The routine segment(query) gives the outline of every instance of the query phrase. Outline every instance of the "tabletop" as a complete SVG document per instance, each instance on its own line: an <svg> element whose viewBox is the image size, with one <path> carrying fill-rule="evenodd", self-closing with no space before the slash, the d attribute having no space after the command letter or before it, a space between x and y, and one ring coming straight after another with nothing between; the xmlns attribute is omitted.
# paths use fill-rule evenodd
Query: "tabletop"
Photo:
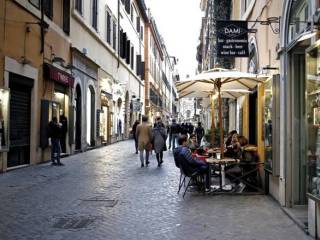
<svg viewBox="0 0 320 240"><path fill-rule="evenodd" d="M235 163L240 162L240 160L238 159L230 158L218 159L214 158L210 157L212 158L206 158L206 162L209 163L220 164Z"/></svg>

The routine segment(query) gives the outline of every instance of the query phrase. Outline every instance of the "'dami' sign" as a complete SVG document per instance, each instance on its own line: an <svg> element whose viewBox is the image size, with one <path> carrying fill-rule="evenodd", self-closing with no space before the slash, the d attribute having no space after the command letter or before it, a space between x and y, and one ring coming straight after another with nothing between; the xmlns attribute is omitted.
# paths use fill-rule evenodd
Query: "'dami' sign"
<svg viewBox="0 0 320 240"><path fill-rule="evenodd" d="M248 23L245 21L217 21L216 26L216 37L217 57L249 57L248 46Z"/></svg>

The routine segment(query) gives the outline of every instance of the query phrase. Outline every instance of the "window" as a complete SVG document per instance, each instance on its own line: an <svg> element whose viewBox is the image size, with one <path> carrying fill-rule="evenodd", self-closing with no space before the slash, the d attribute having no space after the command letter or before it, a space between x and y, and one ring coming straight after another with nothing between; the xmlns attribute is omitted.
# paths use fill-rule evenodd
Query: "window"
<svg viewBox="0 0 320 240"><path fill-rule="evenodd" d="M29 0L30 3L37 8L40 9L40 0Z"/></svg>
<svg viewBox="0 0 320 240"><path fill-rule="evenodd" d="M115 18L113 21L113 49L116 50L117 48L117 26Z"/></svg>
<svg viewBox="0 0 320 240"><path fill-rule="evenodd" d="M43 6L44 10L43 8L44 13L48 18L52 19L53 15L53 0L43 0Z"/></svg>
<svg viewBox="0 0 320 240"><path fill-rule="evenodd" d="M141 40L143 41L144 37L144 34L143 29L144 31L143 27L144 26L141 26L140 35Z"/></svg>
<svg viewBox="0 0 320 240"><path fill-rule="evenodd" d="M71 33L70 32L70 0L63 0L63 31L67 34Z"/></svg>
<svg viewBox="0 0 320 240"><path fill-rule="evenodd" d="M125 0L121 0L122 4L124 5L125 4Z"/></svg>
<svg viewBox="0 0 320 240"><path fill-rule="evenodd" d="M136 20L136 29L139 34L141 26L140 23L140 17L137 17Z"/></svg>
<svg viewBox="0 0 320 240"><path fill-rule="evenodd" d="M290 19L288 39L288 43L296 39L308 26L307 19L308 21L309 15L309 4L307 0L302 0L300 1L294 1L292 4L290 14Z"/></svg>
<svg viewBox="0 0 320 240"><path fill-rule="evenodd" d="M131 21L133 24L134 20L134 10L133 12L134 8L132 3L131 5Z"/></svg>
<svg viewBox="0 0 320 240"><path fill-rule="evenodd" d="M125 9L128 14L130 14L130 9L131 7L130 0L125 0Z"/></svg>
<svg viewBox="0 0 320 240"><path fill-rule="evenodd" d="M248 8L252 0L242 0L241 5L241 15L243 15L247 12L246 11Z"/></svg>
<svg viewBox="0 0 320 240"><path fill-rule="evenodd" d="M130 61L131 69L134 70L134 47L131 47L131 60Z"/></svg>
<svg viewBox="0 0 320 240"><path fill-rule="evenodd" d="M111 23L111 16L109 12L107 12L107 28L106 39L109 44L111 44L111 26L112 28Z"/></svg>
<svg viewBox="0 0 320 240"><path fill-rule="evenodd" d="M75 8L82 16L82 0L75 0Z"/></svg>
<svg viewBox="0 0 320 240"><path fill-rule="evenodd" d="M97 30L98 16L98 0L93 0L92 5L92 27L96 30Z"/></svg>

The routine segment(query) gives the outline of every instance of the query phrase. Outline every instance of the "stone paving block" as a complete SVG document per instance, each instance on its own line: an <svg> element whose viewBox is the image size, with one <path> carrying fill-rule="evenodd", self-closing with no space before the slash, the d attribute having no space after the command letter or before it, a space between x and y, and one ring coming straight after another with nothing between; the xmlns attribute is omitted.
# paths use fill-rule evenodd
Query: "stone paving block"
<svg viewBox="0 0 320 240"><path fill-rule="evenodd" d="M267 196L217 196L203 195L196 192L188 192L185 198L177 194L179 178L180 174L174 163L171 151L165 153L163 166L158 169L154 153L151 157L151 165L147 168L140 168L139 156L135 154L133 141L126 141L72 156L63 159L65 166L59 167L44 164L30 167L10 172L0 175L0 240L106 240L150 240L180 239L241 240L301 240L310 238L301 230L284 214L276 203ZM59 219L89 219L90 224L79 222L80 227L58 228L56 224ZM117 204L110 204L109 200L115 200Z"/></svg>

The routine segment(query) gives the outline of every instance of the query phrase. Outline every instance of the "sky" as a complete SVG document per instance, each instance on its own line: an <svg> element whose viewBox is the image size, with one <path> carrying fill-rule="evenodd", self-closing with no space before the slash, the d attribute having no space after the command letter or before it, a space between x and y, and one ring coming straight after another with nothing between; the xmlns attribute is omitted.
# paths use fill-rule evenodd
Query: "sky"
<svg viewBox="0 0 320 240"><path fill-rule="evenodd" d="M145 0L146 6L151 9L151 13L155 20L159 31L165 42L169 55L178 58L178 69L180 78L184 79L187 74L194 75L197 67L196 55L197 47L199 40L201 23L202 13L200 9L200 0Z"/></svg>

